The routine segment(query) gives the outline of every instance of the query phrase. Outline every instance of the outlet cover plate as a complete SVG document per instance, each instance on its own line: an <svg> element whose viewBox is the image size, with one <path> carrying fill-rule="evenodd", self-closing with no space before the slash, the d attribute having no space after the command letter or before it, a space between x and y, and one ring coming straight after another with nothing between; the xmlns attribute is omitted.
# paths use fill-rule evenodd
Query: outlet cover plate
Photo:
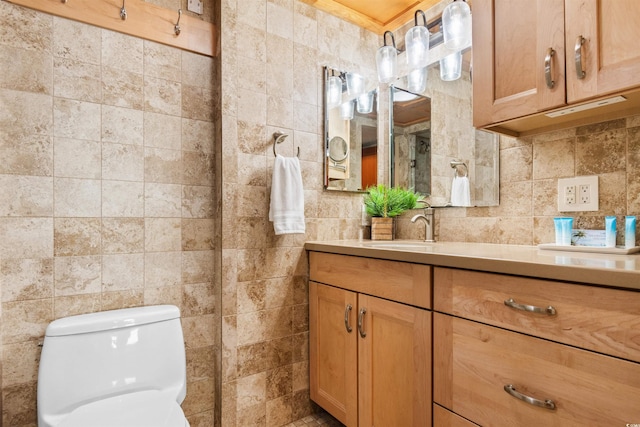
<svg viewBox="0 0 640 427"><path fill-rule="evenodd" d="M579 177L558 179L558 211L563 212L574 212L595 211L599 211L598 192L598 176L583 176ZM567 193L573 193L573 197L567 197Z"/></svg>
<svg viewBox="0 0 640 427"><path fill-rule="evenodd" d="M187 6L187 10L198 14L203 14L203 0L188 0Z"/></svg>

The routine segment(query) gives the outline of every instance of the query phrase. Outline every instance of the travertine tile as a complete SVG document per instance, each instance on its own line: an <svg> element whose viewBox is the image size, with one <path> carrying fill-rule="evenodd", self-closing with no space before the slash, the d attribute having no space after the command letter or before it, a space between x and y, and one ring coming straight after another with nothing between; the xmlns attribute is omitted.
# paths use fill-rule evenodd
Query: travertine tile
<svg viewBox="0 0 640 427"><path fill-rule="evenodd" d="M54 178L54 215L57 217L100 217L101 207L101 185L99 180L85 179L61 178Z"/></svg>
<svg viewBox="0 0 640 427"><path fill-rule="evenodd" d="M195 283L214 282L214 272L213 263L211 262L213 255L213 251L182 251L183 284Z"/></svg>
<svg viewBox="0 0 640 427"><path fill-rule="evenodd" d="M106 30L102 30L101 58L103 64L116 64L120 69L132 72L138 74L142 74L144 69L143 60L143 40L139 38L123 34L118 32Z"/></svg>
<svg viewBox="0 0 640 427"><path fill-rule="evenodd" d="M140 182L112 181L102 180L102 216L109 217L142 217L144 212L144 184Z"/></svg>
<svg viewBox="0 0 640 427"><path fill-rule="evenodd" d="M53 258L40 258L38 259L2 259L0 262L0 273L2 277L2 290L1 297L3 302L21 300L40 299L53 297Z"/></svg>
<svg viewBox="0 0 640 427"><path fill-rule="evenodd" d="M36 404L37 386L37 382L33 382L18 384L11 386L3 387L2 393L3 405L3 425L14 426L35 426L37 423L37 409Z"/></svg>
<svg viewBox="0 0 640 427"><path fill-rule="evenodd" d="M287 395L292 393L293 386L292 381L293 370L291 365L280 367L268 371L267 374L266 393L268 401Z"/></svg>
<svg viewBox="0 0 640 427"><path fill-rule="evenodd" d="M53 56L64 58L95 64L101 64L101 32L100 28L84 25L78 22L63 18L53 17Z"/></svg>
<svg viewBox="0 0 640 427"><path fill-rule="evenodd" d="M182 117L195 120L199 120L212 122L215 118L214 100L216 96L212 90L196 86L182 85L182 109L181 111Z"/></svg>
<svg viewBox="0 0 640 427"><path fill-rule="evenodd" d="M58 318L82 314L92 313L103 310L102 301L102 295L99 293L95 293L91 294L81 294L65 296L57 296L55 299L54 318L58 319Z"/></svg>
<svg viewBox="0 0 640 427"><path fill-rule="evenodd" d="M215 139L215 123L199 120L182 119L182 150L195 151L209 153L213 152Z"/></svg>
<svg viewBox="0 0 640 427"><path fill-rule="evenodd" d="M181 406L186 414L200 413L200 412L213 410L214 405L215 393L214 378L209 378L197 381L192 381L188 383L189 392Z"/></svg>
<svg viewBox="0 0 640 427"><path fill-rule="evenodd" d="M215 377L215 360L216 348L208 345L207 347L191 348L186 351L187 374L189 378L195 381L210 379Z"/></svg>
<svg viewBox="0 0 640 427"><path fill-rule="evenodd" d="M153 183L145 182L145 216L150 217L180 217L182 214L182 186L177 184L171 184Z"/></svg>
<svg viewBox="0 0 640 427"><path fill-rule="evenodd" d="M150 287L152 288L145 287L143 295L143 299L144 305L159 305L168 304L180 307L183 305L182 299L183 295L179 286L163 286L159 287Z"/></svg>
<svg viewBox="0 0 640 427"><path fill-rule="evenodd" d="M0 12L4 18L3 23L2 44L17 48L32 50L37 50L51 52L52 48L53 17L50 15L39 13L34 10L19 6L7 2L5 3L0 3Z"/></svg>
<svg viewBox="0 0 640 427"><path fill-rule="evenodd" d="M216 345L214 325L217 323L214 320L214 315L201 315L203 316L187 317L182 317L182 324L185 337L185 344L187 349L201 347Z"/></svg>
<svg viewBox="0 0 640 427"><path fill-rule="evenodd" d="M66 58L61 58L55 57L53 63L53 92L56 97L72 99L82 101L99 103L102 99L101 86L101 70L99 65Z"/></svg>
<svg viewBox="0 0 640 427"><path fill-rule="evenodd" d="M102 143L102 178L107 180L137 181L142 182L144 179L144 150L142 146L137 146L120 144Z"/></svg>
<svg viewBox="0 0 640 427"><path fill-rule="evenodd" d="M129 108L139 110L143 110L144 106L144 79L142 74L132 72L102 65L102 85L103 103L107 105Z"/></svg>
<svg viewBox="0 0 640 427"><path fill-rule="evenodd" d="M179 116L181 112L182 97L182 87L180 83L150 77L146 77L144 81L144 88L145 110L168 115Z"/></svg>
<svg viewBox="0 0 640 427"><path fill-rule="evenodd" d="M102 218L102 253L135 253L144 251L144 245L145 223L143 218Z"/></svg>
<svg viewBox="0 0 640 427"><path fill-rule="evenodd" d="M56 297L86 294L98 294L101 290L101 256L89 256L55 257L55 293Z"/></svg>
<svg viewBox="0 0 640 427"><path fill-rule="evenodd" d="M52 59L49 53L38 50L29 50L22 48L18 48L5 45L0 45L0 63L5 64L11 64L11 66L4 67L3 72L0 76L0 87L29 92L46 94L51 95L53 92L53 80L51 71L52 65Z"/></svg>
<svg viewBox="0 0 640 427"><path fill-rule="evenodd" d="M181 150L181 120L179 117L151 112L144 112L144 146L175 150Z"/></svg>
<svg viewBox="0 0 640 427"><path fill-rule="evenodd" d="M34 135L51 135L53 130L53 98L47 95L16 91L5 89L0 89L0 105L4 105L0 112L0 128L4 139L10 135L13 137L22 137ZM20 121L15 120L16 117L21 117Z"/></svg>
<svg viewBox="0 0 640 427"><path fill-rule="evenodd" d="M53 257L53 218L7 218L0 218L0 235L3 237L0 240L0 258L46 258Z"/></svg>
<svg viewBox="0 0 640 427"><path fill-rule="evenodd" d="M52 216L53 210L52 177L37 177L13 175L0 175L0 216L31 217L43 217Z"/></svg>
<svg viewBox="0 0 640 427"><path fill-rule="evenodd" d="M181 284L182 276L182 260L180 252L157 252L153 253L146 253L144 259L144 284L145 288L151 288L167 286L177 286Z"/></svg>
<svg viewBox="0 0 640 427"><path fill-rule="evenodd" d="M67 256L97 255L101 253L102 249L101 240L101 222L99 218L56 218L54 225L54 249L56 257Z"/></svg>
<svg viewBox="0 0 640 427"><path fill-rule="evenodd" d="M216 300L215 290L212 283L199 283L197 284L187 284L183 286L183 315L188 316L194 316L208 314L215 314Z"/></svg>
<svg viewBox="0 0 640 427"><path fill-rule="evenodd" d="M214 183L214 176L213 157L210 153L187 151L183 151L183 183L187 185L195 185L212 186Z"/></svg>
<svg viewBox="0 0 640 427"><path fill-rule="evenodd" d="M143 111L127 108L102 105L102 142L107 142L134 145L143 145L144 115Z"/></svg>
<svg viewBox="0 0 640 427"><path fill-rule="evenodd" d="M54 173L55 177L98 179L102 178L102 147L100 141L92 141L62 138L54 138L55 152L53 159Z"/></svg>
<svg viewBox="0 0 640 427"><path fill-rule="evenodd" d="M102 288L103 292L114 291L129 291L144 287L144 254L115 254L113 255L103 255L102 260Z"/></svg>
<svg viewBox="0 0 640 427"><path fill-rule="evenodd" d="M44 334L45 328L53 319L53 298L44 299L6 302L2 304L2 345L40 339Z"/></svg>
<svg viewBox="0 0 640 427"><path fill-rule="evenodd" d="M144 303L144 290L140 287L139 289L125 290L111 292L109 291L103 291L101 295L101 310L109 310L142 306Z"/></svg>
<svg viewBox="0 0 640 427"><path fill-rule="evenodd" d="M267 402L267 418L266 425L269 427L273 427L285 425L293 420L293 415L292 400L291 396L283 396Z"/></svg>
<svg viewBox="0 0 640 427"><path fill-rule="evenodd" d="M101 133L100 129L101 117L101 109L99 104L58 98L54 98L54 136L58 137L79 139L84 140L100 141Z"/></svg>
<svg viewBox="0 0 640 427"><path fill-rule="evenodd" d="M205 186L183 186L182 207L182 218L213 218L215 213L213 188Z"/></svg>
<svg viewBox="0 0 640 427"><path fill-rule="evenodd" d="M176 251L180 251L182 246L182 232L181 228L182 220L178 218L145 218L145 252Z"/></svg>
<svg viewBox="0 0 640 427"><path fill-rule="evenodd" d="M53 176L53 144L51 136L41 135L29 135L23 136L15 135L10 137L4 132L0 131L0 156L3 160L0 164L0 173L23 175L46 176Z"/></svg>
<svg viewBox="0 0 640 427"><path fill-rule="evenodd" d="M214 89L214 60L209 57L185 51L181 51L182 61L182 70L181 81L184 85L209 89Z"/></svg>
<svg viewBox="0 0 640 427"><path fill-rule="evenodd" d="M625 162L626 148L625 140L626 136L626 129L617 129L607 130L601 133L589 134L585 136L578 136L576 144L576 175L589 175L606 173L625 170L626 166Z"/></svg>
<svg viewBox="0 0 640 427"><path fill-rule="evenodd" d="M7 344L3 345L3 358L2 371L3 387L33 382L37 381L38 373L38 363L40 359L41 350L35 341L28 341L23 343Z"/></svg>
<svg viewBox="0 0 640 427"><path fill-rule="evenodd" d="M180 81L181 73L181 54L179 49L146 40L144 42L144 75L174 81Z"/></svg>
<svg viewBox="0 0 640 427"><path fill-rule="evenodd" d="M215 222L211 219L182 219L182 250L186 251L191 250L210 250L214 249L214 230Z"/></svg>
<svg viewBox="0 0 640 427"><path fill-rule="evenodd" d="M182 184L182 155L181 151L147 147L145 150L145 181L165 183L178 184Z"/></svg>

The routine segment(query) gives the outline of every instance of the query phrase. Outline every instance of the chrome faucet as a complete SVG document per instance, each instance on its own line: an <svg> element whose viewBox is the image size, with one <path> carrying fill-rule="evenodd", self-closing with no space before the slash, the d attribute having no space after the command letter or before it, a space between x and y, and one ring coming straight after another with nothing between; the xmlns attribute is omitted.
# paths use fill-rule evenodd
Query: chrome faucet
<svg viewBox="0 0 640 427"><path fill-rule="evenodd" d="M412 223L414 223L419 219L424 220L425 224L425 242L435 242L433 237L434 215L434 210L431 206L424 209L424 214L418 214L414 216L411 220Z"/></svg>

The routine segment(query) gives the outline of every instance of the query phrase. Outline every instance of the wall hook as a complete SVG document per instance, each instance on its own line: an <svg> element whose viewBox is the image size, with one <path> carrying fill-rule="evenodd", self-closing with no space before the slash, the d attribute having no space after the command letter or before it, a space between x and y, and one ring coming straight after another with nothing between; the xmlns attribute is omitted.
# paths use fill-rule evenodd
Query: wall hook
<svg viewBox="0 0 640 427"><path fill-rule="evenodd" d="M174 31L177 37L180 34L181 30L179 24L182 12L182 11L180 8L178 11L178 19L174 27Z"/></svg>
<svg viewBox="0 0 640 427"><path fill-rule="evenodd" d="M127 18L127 12L125 6L125 0L123 0L122 6L120 10L120 16L122 20L126 20Z"/></svg>

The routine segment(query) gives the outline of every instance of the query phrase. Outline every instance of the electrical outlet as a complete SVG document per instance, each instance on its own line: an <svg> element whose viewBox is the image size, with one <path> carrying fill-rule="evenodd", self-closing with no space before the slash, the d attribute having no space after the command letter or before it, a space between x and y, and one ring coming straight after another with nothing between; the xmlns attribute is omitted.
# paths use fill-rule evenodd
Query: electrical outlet
<svg viewBox="0 0 640 427"><path fill-rule="evenodd" d="M583 176L581 177L558 179L558 211L562 212L591 211L596 211L599 209L598 200L598 176Z"/></svg>
<svg viewBox="0 0 640 427"><path fill-rule="evenodd" d="M187 5L187 10L198 14L203 14L203 0L188 0Z"/></svg>

